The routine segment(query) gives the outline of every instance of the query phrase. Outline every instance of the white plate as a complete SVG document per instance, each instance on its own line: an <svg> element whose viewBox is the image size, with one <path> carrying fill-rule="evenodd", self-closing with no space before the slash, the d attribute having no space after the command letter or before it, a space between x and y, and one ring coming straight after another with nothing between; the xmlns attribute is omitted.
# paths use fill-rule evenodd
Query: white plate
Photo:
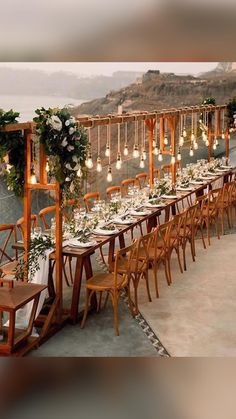
<svg viewBox="0 0 236 419"><path fill-rule="evenodd" d="M115 218L114 220L113 218L113 222L117 224L124 225L129 225L136 221L135 219L127 219Z"/></svg>
<svg viewBox="0 0 236 419"><path fill-rule="evenodd" d="M140 211L136 211L134 210L130 212L131 215L138 216L143 216L148 215L151 213L148 211L144 211L146 210Z"/></svg>
<svg viewBox="0 0 236 419"><path fill-rule="evenodd" d="M161 198L168 199L176 199L179 197L176 195L162 195Z"/></svg>
<svg viewBox="0 0 236 419"><path fill-rule="evenodd" d="M191 184L196 185L202 185L203 183L203 181L197 181L194 180L190 181Z"/></svg>
<svg viewBox="0 0 236 419"><path fill-rule="evenodd" d="M220 168L218 169L215 170L219 173L226 172L230 171L228 170L230 169L223 168Z"/></svg>
<svg viewBox="0 0 236 419"><path fill-rule="evenodd" d="M216 178L213 176L205 176L201 178L203 179L201 180L205 181L212 180Z"/></svg>
<svg viewBox="0 0 236 419"><path fill-rule="evenodd" d="M211 177L215 177L219 175L216 173L211 172L207 172L207 175Z"/></svg>
<svg viewBox="0 0 236 419"><path fill-rule="evenodd" d="M93 232L94 234L103 235L111 235L119 233L119 230L118 229L110 230L105 230L101 228L96 228Z"/></svg>
<svg viewBox="0 0 236 419"><path fill-rule="evenodd" d="M76 247L81 248L86 248L95 246L98 243L95 241L89 241L85 243L83 242L81 242L77 239L70 239L68 242L68 246Z"/></svg>
<svg viewBox="0 0 236 419"><path fill-rule="evenodd" d="M176 187L177 191L186 191L186 192L194 190L190 187L185 187L187 188L183 187L177 187L177 189Z"/></svg>
<svg viewBox="0 0 236 419"><path fill-rule="evenodd" d="M232 167L234 166L228 166L222 165L221 168L229 170L234 168Z"/></svg>

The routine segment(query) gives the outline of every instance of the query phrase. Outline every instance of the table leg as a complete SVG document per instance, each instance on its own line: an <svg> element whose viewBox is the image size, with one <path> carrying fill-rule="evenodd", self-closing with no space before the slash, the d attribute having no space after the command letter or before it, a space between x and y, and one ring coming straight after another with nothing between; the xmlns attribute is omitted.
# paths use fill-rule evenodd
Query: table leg
<svg viewBox="0 0 236 419"><path fill-rule="evenodd" d="M124 234L121 234L119 237L120 250L121 249L125 247L125 243Z"/></svg>
<svg viewBox="0 0 236 419"><path fill-rule="evenodd" d="M91 261L90 255L89 255L85 257L84 261L84 265L86 277L86 280L90 279L93 275L93 273ZM97 307L97 302L96 293L94 293L91 299L91 309L96 309Z"/></svg>
<svg viewBox="0 0 236 419"><path fill-rule="evenodd" d="M83 266L83 260L81 257L77 257L75 275L74 279L73 290L71 306L71 319L74 324L78 321L78 312L79 302L81 287L82 276Z"/></svg>
<svg viewBox="0 0 236 419"><path fill-rule="evenodd" d="M157 225L157 217L156 215L154 216L152 218L152 216L148 218L147 225L147 233L150 233L154 227L155 228Z"/></svg>
<svg viewBox="0 0 236 419"><path fill-rule="evenodd" d="M114 259L115 242L115 239L111 239L109 245L108 263L108 267L109 271L113 270L111 269Z"/></svg>

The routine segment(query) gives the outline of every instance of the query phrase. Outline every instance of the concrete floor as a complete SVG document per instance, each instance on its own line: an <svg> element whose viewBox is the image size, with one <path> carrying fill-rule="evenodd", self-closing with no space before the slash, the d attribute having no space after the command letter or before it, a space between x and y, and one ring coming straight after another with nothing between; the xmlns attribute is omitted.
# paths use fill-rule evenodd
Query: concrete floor
<svg viewBox="0 0 236 419"><path fill-rule="evenodd" d="M167 287L164 278L163 269L160 273L160 299L153 298L152 304L147 302L145 287L140 287L140 301L139 306L141 313L164 345L171 356L236 356L236 312L235 307L236 285L236 261L235 254L236 234L230 234L219 239L213 239L211 246L204 250L201 243L197 240L197 258L195 263L191 261L191 257L188 255L188 271L181 275L175 258L173 262L173 283L171 287ZM152 294L154 297L154 290L152 286Z"/></svg>

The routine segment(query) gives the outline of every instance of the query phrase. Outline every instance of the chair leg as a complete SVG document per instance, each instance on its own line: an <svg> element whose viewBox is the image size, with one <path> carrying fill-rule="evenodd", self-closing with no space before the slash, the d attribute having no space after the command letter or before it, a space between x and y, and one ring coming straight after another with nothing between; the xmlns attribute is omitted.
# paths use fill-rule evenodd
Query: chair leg
<svg viewBox="0 0 236 419"><path fill-rule="evenodd" d="M81 324L81 329L83 329L85 324L85 322L87 318L89 306L89 303L92 293L89 289L86 289L86 295L85 306L83 318Z"/></svg>
<svg viewBox="0 0 236 419"><path fill-rule="evenodd" d="M189 241L190 241L190 246L192 258L193 262L195 262L195 256L194 247L193 238L191 237Z"/></svg>
<svg viewBox="0 0 236 419"><path fill-rule="evenodd" d="M105 260L104 257L102 249L102 247L99 247L99 249L102 260L105 265L107 265Z"/></svg>
<svg viewBox="0 0 236 419"><path fill-rule="evenodd" d="M230 212L230 208L228 207L226 208L227 220L229 229L231 229L231 225Z"/></svg>
<svg viewBox="0 0 236 419"><path fill-rule="evenodd" d="M134 280L133 278L134 295L134 300L135 314L136 316L139 312L138 305L138 289L139 279L135 278Z"/></svg>
<svg viewBox="0 0 236 419"><path fill-rule="evenodd" d="M147 293L149 301L150 302L152 302L150 291L149 283L148 270L147 268L147 270L144 274L144 277L146 285Z"/></svg>
<svg viewBox="0 0 236 419"><path fill-rule="evenodd" d="M158 281L157 274L157 264L158 263L154 262L153 266L154 282L155 284L156 298L159 298Z"/></svg>
<svg viewBox="0 0 236 419"><path fill-rule="evenodd" d="M171 266L170 268L170 256L172 255L168 255L167 262L168 273L170 284L172 283Z"/></svg>
<svg viewBox="0 0 236 419"><path fill-rule="evenodd" d="M102 299L102 295L103 295L102 291L100 292L99 293L99 298L96 311L97 311L97 313L100 311L101 307Z"/></svg>
<svg viewBox="0 0 236 419"><path fill-rule="evenodd" d="M222 208L221 215L221 227L222 235L226 234L225 233L224 217L224 211Z"/></svg>
<svg viewBox="0 0 236 419"><path fill-rule="evenodd" d="M118 319L118 296L116 292L116 290L113 296L111 293L113 306L114 318L114 325L115 335L118 336L119 336L119 332Z"/></svg>
<svg viewBox="0 0 236 419"><path fill-rule="evenodd" d="M210 221L208 217L206 221L207 233L208 243L210 247Z"/></svg>
<svg viewBox="0 0 236 419"><path fill-rule="evenodd" d="M186 265L186 241L184 241L182 245L183 255L184 270L186 271L187 270Z"/></svg>
<svg viewBox="0 0 236 419"><path fill-rule="evenodd" d="M177 245L177 247L175 249L177 254L178 260L180 271L182 274L183 272L183 270L180 258L179 245Z"/></svg>
<svg viewBox="0 0 236 419"><path fill-rule="evenodd" d="M200 230L203 246L205 250L206 248L206 247L203 231L203 227L200 223Z"/></svg>

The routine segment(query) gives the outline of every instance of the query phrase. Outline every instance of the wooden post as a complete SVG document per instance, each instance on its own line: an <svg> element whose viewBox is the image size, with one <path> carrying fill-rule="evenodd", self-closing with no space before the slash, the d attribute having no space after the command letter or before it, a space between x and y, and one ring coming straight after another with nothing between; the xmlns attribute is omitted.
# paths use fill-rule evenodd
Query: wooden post
<svg viewBox="0 0 236 419"><path fill-rule="evenodd" d="M39 175L40 183L46 185L47 183L47 179L46 164L46 160L45 149L43 144L40 144L39 153L39 160L40 164L39 171Z"/></svg>
<svg viewBox="0 0 236 419"><path fill-rule="evenodd" d="M217 136L219 136L221 135L221 111L219 108L217 111L217 134L216 132Z"/></svg>
<svg viewBox="0 0 236 419"><path fill-rule="evenodd" d="M149 142L148 140L149 148L149 181L151 188L153 185L154 181L153 168L154 170L153 153L153 131L155 126L156 120L152 119L150 119L146 121L146 124L148 128L148 134Z"/></svg>
<svg viewBox="0 0 236 419"><path fill-rule="evenodd" d="M24 234L24 246L25 244L24 260L27 267L28 256L30 243L31 229L31 190L29 187L31 172L31 131L27 129L24 131L25 141L25 151L24 149L25 157L25 172L24 195L24 221L25 225ZM24 275L24 281L27 282L28 280L28 271L26 267Z"/></svg>

